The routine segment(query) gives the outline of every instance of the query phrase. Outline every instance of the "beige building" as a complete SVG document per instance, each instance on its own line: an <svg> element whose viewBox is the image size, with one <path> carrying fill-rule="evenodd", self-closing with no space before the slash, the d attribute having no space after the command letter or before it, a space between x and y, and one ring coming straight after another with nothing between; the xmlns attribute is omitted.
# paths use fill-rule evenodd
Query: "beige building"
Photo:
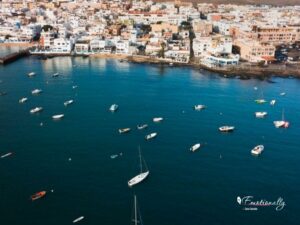
<svg viewBox="0 0 300 225"><path fill-rule="evenodd" d="M288 44L293 43L300 40L300 27L274 27L270 28L266 27L267 28L261 27L253 27L253 32L257 33L257 38L260 42L267 43L271 43L276 45L283 44Z"/></svg>
<svg viewBox="0 0 300 225"><path fill-rule="evenodd" d="M193 27L194 32L198 35L200 36L204 36L205 37L210 35L211 33L212 35L213 28L212 23L205 21L193 21L192 25Z"/></svg>
<svg viewBox="0 0 300 225"><path fill-rule="evenodd" d="M276 49L274 45L265 43L266 44L263 44L257 41L249 39L238 39L234 41L234 45L238 46L240 49L240 55L241 59L243 59L247 61L256 63L262 61L273 61L274 59L275 51Z"/></svg>
<svg viewBox="0 0 300 225"><path fill-rule="evenodd" d="M169 31L173 33L178 33L178 26L173 24L167 23L159 23L157 24L152 24L151 27L152 32L160 32L165 31L165 32Z"/></svg>

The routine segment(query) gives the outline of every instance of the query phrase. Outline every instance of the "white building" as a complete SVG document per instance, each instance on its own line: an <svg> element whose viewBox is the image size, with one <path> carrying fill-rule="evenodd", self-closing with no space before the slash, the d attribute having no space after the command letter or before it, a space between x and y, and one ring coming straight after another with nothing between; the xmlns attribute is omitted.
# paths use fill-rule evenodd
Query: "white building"
<svg viewBox="0 0 300 225"><path fill-rule="evenodd" d="M56 53L70 53L72 49L73 45L73 42L72 44L71 40L66 39L62 38L57 38L53 40L53 45L51 46L51 50Z"/></svg>
<svg viewBox="0 0 300 225"><path fill-rule="evenodd" d="M117 42L116 43L116 53L123 54L128 54L129 52L129 41L119 41Z"/></svg>

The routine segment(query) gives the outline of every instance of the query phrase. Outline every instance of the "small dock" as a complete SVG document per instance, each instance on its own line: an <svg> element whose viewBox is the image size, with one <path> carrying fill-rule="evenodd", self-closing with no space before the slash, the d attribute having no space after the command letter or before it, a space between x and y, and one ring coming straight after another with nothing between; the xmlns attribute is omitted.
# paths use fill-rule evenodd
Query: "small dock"
<svg viewBox="0 0 300 225"><path fill-rule="evenodd" d="M3 57L0 57L0 64L3 64L4 65L12 62L18 59L26 56L29 55L29 48L27 49L21 50L17 52L9 54Z"/></svg>

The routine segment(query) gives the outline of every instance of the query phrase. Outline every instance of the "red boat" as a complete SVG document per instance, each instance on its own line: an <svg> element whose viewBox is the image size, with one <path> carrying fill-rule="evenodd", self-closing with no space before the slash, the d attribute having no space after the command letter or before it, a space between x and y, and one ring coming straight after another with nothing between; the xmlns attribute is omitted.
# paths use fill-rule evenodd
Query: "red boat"
<svg viewBox="0 0 300 225"><path fill-rule="evenodd" d="M39 199L45 196L46 195L46 191L40 191L42 192L38 192L33 195L30 197L32 201Z"/></svg>

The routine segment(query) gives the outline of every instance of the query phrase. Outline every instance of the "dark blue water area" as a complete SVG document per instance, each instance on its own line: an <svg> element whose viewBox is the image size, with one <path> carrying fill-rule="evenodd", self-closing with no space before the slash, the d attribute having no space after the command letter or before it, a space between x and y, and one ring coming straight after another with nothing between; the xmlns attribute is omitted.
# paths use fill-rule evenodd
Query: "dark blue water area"
<svg viewBox="0 0 300 225"><path fill-rule="evenodd" d="M109 225L130 224L133 204L133 194L137 194L143 224L170 225L194 224L227 225L299 224L300 181L300 131L300 79L271 78L263 81L255 79L245 80L223 78L215 74L184 67L173 67L122 62L104 59L59 57L45 60L29 57L0 68L0 92L8 92L0 98L0 155L13 152L12 156L0 159L0 205L1 225L36 225L71 224L76 217L86 216L79 224L104 224ZM276 211L275 206L259 207L257 211L248 211L236 201L238 196L252 196L256 200L276 201L281 196L286 205L281 211ZM127 181L139 172L138 147L139 145L150 171L148 179L133 188L128 188ZM272 121L281 119L283 110L285 119L291 123L289 129L276 129ZM259 144L266 146L263 154L257 157L251 156L250 149ZM222 125L232 125L236 127L234 133L222 134L217 130ZM47 196L33 202L29 199L32 194L43 190L47 191ZM259 105L253 101L261 97L269 101L276 98L276 105L272 106L268 103ZM253 115L257 111L268 111L268 117L259 120ZM45 110L35 116L28 112L37 105ZM157 132L158 136L149 142L143 137L152 132ZM194 143L201 143L202 147L192 154L189 149ZM207 109L200 111L192 110L195 104L205 104ZM53 114L65 114L64 118L58 122L51 119ZM119 134L118 129L127 127L133 128L128 134ZM149 123L148 129L136 130L136 124ZM119 105L119 110L112 114L108 109L114 103ZM42 89L44 93L32 97L31 91L37 88ZM163 122L156 124L152 122L153 117L164 117ZM67 107L62 103L73 98L75 103ZM17 103L21 97L28 97L28 102L21 104ZM123 152L122 156L113 159L109 156ZM26 75L30 72L35 72L37 76L30 78ZM56 72L61 73L58 78L51 77Z"/></svg>

